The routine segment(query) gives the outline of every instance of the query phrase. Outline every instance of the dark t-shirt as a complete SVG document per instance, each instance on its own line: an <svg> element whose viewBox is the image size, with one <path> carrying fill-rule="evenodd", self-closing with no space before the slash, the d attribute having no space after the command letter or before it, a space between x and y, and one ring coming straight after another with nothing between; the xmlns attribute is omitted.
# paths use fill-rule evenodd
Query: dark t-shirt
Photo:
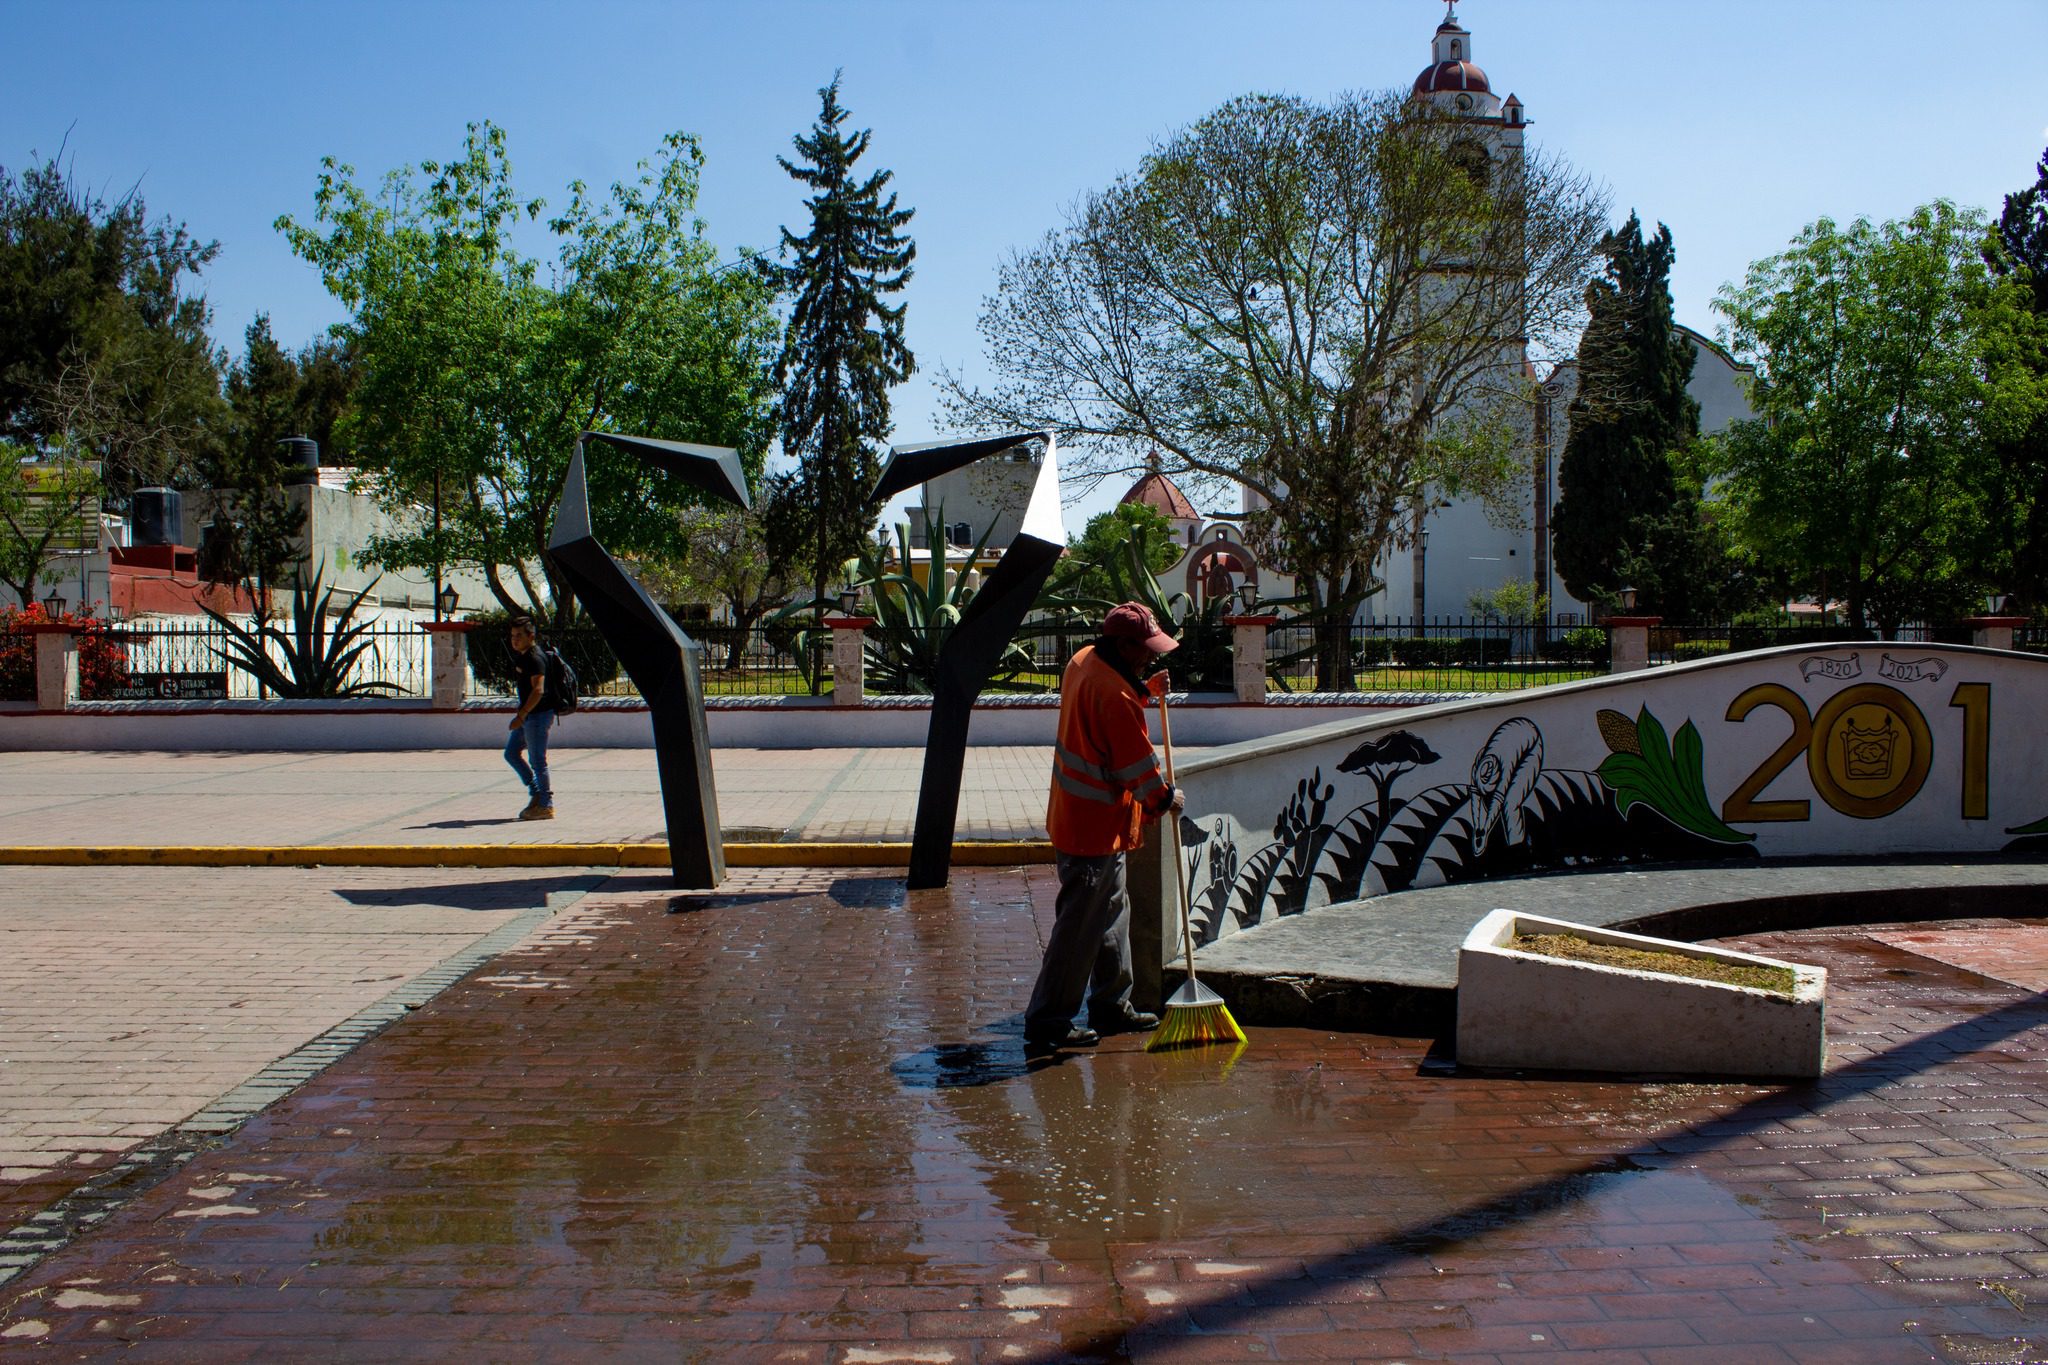
<svg viewBox="0 0 2048 1365"><path fill-rule="evenodd" d="M546 663L541 651L537 644L522 652L512 650L512 660L516 678L515 701L523 706L532 693L532 679L539 677L543 680L542 700L535 706L535 711L554 710L553 700L546 691Z"/></svg>

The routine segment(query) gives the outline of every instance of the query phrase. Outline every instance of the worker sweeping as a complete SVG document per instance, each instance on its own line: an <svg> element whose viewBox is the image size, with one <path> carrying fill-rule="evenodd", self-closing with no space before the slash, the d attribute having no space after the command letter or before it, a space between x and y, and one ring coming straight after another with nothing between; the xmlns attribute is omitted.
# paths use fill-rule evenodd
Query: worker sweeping
<svg viewBox="0 0 2048 1365"><path fill-rule="evenodd" d="M1141 603L1123 603L1106 613L1098 639L1077 652L1064 671L1047 822L1060 879L1055 922L1025 1017L1026 1044L1036 1050L1093 1045L1102 1034L1147 1031L1157 1026L1157 1016L1135 1009L1124 864L1126 852L1142 845L1143 824L1183 808L1184 798L1164 779L1147 730L1143 707L1154 692L1145 679L1178 644ZM1074 1022L1085 997L1088 1025Z"/></svg>

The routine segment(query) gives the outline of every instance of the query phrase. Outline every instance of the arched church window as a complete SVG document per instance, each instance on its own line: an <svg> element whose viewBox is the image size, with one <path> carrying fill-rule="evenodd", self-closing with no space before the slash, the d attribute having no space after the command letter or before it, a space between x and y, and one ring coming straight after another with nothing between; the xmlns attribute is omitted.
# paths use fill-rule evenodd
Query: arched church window
<svg viewBox="0 0 2048 1365"><path fill-rule="evenodd" d="M1475 186L1483 189L1487 186L1490 175L1490 161L1484 149L1476 142L1465 140L1457 143L1449 150L1451 162L1467 175Z"/></svg>
<svg viewBox="0 0 2048 1365"><path fill-rule="evenodd" d="M1462 58L1462 48L1461 41L1457 39L1452 39L1450 47L1451 59L1458 60Z"/></svg>

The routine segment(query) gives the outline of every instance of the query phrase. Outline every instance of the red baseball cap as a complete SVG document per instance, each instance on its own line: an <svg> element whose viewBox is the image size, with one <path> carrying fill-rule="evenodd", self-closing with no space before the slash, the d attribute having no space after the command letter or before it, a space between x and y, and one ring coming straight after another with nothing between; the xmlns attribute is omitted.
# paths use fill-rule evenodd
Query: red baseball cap
<svg viewBox="0 0 2048 1365"><path fill-rule="evenodd" d="M1104 618L1101 629L1104 637L1137 641L1155 655L1162 655L1179 648L1179 642L1161 629L1153 614L1144 605L1134 602L1126 602L1111 609Z"/></svg>

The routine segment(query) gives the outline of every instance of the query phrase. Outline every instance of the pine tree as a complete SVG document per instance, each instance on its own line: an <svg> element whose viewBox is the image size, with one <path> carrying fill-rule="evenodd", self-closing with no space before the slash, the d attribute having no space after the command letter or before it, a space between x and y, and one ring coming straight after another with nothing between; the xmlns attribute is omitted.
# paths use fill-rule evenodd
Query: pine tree
<svg viewBox="0 0 2048 1365"><path fill-rule="evenodd" d="M893 174L884 169L857 180L854 166L869 147L870 131L846 132L847 111L840 105L838 73L820 92L821 110L808 135L792 139L802 164L777 158L787 174L809 188L810 231L800 238L784 228L781 242L792 263L768 267L777 287L795 297L774 375L780 393L779 426L783 451L800 462L797 471L778 479L771 493L769 531L774 558L798 566L821 604L828 582L864 543L881 507L870 495L879 467L879 445L891 432L889 388L914 372L914 359L904 340L905 305L884 302L908 285L916 246L902 231L914 214L884 192Z"/></svg>
<svg viewBox="0 0 2048 1365"><path fill-rule="evenodd" d="M1675 478L1671 456L1698 437L1699 406L1686 391L1695 361L1690 343L1675 330L1668 277L1674 253L1670 231L1663 224L1647 243L1634 212L1624 227L1604 237L1600 250L1607 259L1605 278L1597 279L1587 289L1589 320L1578 351L1578 388L1569 409L1569 433L1558 471L1562 496L1552 515L1553 550L1559 575L1574 596L1587 601L1609 600L1623 585L1637 588L1639 609L1680 611L1687 576L1674 561L1694 557L1699 505Z"/></svg>

